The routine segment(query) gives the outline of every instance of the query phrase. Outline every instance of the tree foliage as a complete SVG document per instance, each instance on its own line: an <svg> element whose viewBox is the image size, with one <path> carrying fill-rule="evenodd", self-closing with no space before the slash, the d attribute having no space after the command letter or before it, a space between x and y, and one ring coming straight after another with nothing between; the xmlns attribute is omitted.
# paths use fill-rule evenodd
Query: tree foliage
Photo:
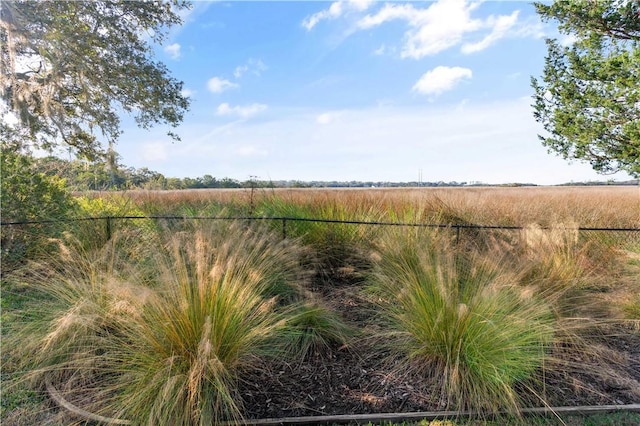
<svg viewBox="0 0 640 426"><path fill-rule="evenodd" d="M161 1L55 1L5 0L0 3L0 83L4 108L0 115L4 115L0 128L3 141L14 141L17 145L50 149L57 146L71 147L78 155L92 159L105 155L105 145L111 146L121 134L119 115L123 112L132 113L138 125L146 129L159 123L175 127L180 123L188 106L188 99L182 95L182 82L171 77L165 65L153 60L152 43L162 43L169 27L182 22L178 12L190 6L183 0ZM18 118L18 125L11 127L5 119L9 110Z"/></svg>
<svg viewBox="0 0 640 426"><path fill-rule="evenodd" d="M61 220L73 214L76 204L71 194L66 188L66 182L58 176L50 175L40 172L32 157L9 147L4 146L0 148L0 168L2 175L0 182L0 195L1 217L2 222L17 222L47 220ZM2 226L0 230L0 271L6 271L10 270L38 249L47 250L49 247L48 238L57 236L61 230L60 224L52 223L43 223L21 226Z"/></svg>
<svg viewBox="0 0 640 426"><path fill-rule="evenodd" d="M0 165L2 172L2 178L0 182L0 203L2 207L2 222L38 220L43 219L57 219L64 218L72 208L73 202L72 196L67 190L63 179L55 175L47 175L39 171L31 157L11 149L4 148L0 150Z"/></svg>
<svg viewBox="0 0 640 426"><path fill-rule="evenodd" d="M544 145L565 158L586 161L599 173L614 173L622 170L636 177L640 176L640 1L616 0L582 1L557 1L551 4L535 3L536 10L544 21L558 21L560 32L569 36L570 43L562 43L555 39L546 39L548 51L542 76L538 79L532 77L532 86L535 91L534 116L544 127L548 134L539 136Z"/></svg>

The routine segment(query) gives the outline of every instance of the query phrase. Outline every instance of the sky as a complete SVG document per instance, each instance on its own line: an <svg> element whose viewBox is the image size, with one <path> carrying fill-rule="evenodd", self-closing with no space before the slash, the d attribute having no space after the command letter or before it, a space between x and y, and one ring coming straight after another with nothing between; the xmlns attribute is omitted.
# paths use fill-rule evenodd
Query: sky
<svg viewBox="0 0 640 426"><path fill-rule="evenodd" d="M571 37L559 33L554 24L541 22L530 2L449 0L398 2L361 0L331 1L242 1L194 2L191 10L183 12L184 25L172 28L162 46L155 46L155 54L184 85L184 94L191 98L191 108L176 131L183 140L176 142L166 136L167 128L137 129L132 119L124 119L123 134L116 148L124 165L158 171L168 177L197 177L207 174L219 178L272 180L434 182L533 183L541 185L611 179L622 181L630 178L624 173L604 176L596 174L587 163L569 162L547 151L537 137L545 131L533 118L531 76L541 77L546 51L545 38L552 37L571 44Z"/></svg>

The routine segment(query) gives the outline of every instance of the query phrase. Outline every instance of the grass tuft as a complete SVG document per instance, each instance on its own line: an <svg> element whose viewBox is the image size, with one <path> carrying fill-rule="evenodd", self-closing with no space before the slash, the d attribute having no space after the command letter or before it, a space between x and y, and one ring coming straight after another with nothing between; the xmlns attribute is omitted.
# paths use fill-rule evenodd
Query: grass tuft
<svg viewBox="0 0 640 426"><path fill-rule="evenodd" d="M437 233L423 230L391 232L382 241L374 287L380 296L382 312L388 315L391 344L405 356L406 364L434 380L439 388L442 405L448 408L493 412L502 409L518 412L519 398L515 388L516 384L531 377L543 363L546 348L553 336L554 320L548 304L531 294L523 292L512 275L505 272L495 263L476 257L464 258L442 242Z"/></svg>
<svg viewBox="0 0 640 426"><path fill-rule="evenodd" d="M318 301L310 301L300 305L289 314L286 327L284 341L286 345L286 351L291 354L293 358L303 361L314 355L325 356L332 348L347 346L356 332L344 323L336 312L324 306Z"/></svg>
<svg viewBox="0 0 640 426"><path fill-rule="evenodd" d="M79 400L82 408L96 414L129 420L136 424L172 425L211 424L224 420L236 421L242 417L242 400L235 385L243 371L260 367L265 357L275 356L278 346L270 343L285 324L276 296L268 297L274 286L298 286L299 271L294 242L283 243L264 228L250 227L237 223L217 222L208 227L194 225L192 231L157 237L164 244L147 247L144 239L134 260L123 254L133 251L134 241L128 241L127 250L121 250L122 243L117 235L99 250L75 253L73 246L66 247L67 257L64 263L35 266L20 279L47 297L40 307L42 315L25 317L21 329L15 332L9 347L13 358L26 360L21 369L38 384L48 380L68 398Z"/></svg>

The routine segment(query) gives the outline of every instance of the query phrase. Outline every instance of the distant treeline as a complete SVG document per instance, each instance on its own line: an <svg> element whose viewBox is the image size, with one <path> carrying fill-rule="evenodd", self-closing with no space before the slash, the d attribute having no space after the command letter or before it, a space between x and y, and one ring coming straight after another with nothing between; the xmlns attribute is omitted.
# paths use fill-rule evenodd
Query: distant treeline
<svg viewBox="0 0 640 426"><path fill-rule="evenodd" d="M208 174L194 178L187 177L183 178L167 177L160 173L144 167L139 169L119 165L110 168L106 163L91 163L79 160L65 160L58 157L50 156L35 160L40 171L48 175L55 175L65 179L69 189L74 191L139 189L158 190L223 188L347 188L398 187L450 187L473 186L488 186L488 184L476 181L470 182L445 181L429 182L343 181L315 181L281 180L276 181L253 178L242 181L226 177L219 179ZM606 181L600 182L572 182L564 185L638 185L638 180L623 182ZM531 183L510 183L495 186L537 186Z"/></svg>

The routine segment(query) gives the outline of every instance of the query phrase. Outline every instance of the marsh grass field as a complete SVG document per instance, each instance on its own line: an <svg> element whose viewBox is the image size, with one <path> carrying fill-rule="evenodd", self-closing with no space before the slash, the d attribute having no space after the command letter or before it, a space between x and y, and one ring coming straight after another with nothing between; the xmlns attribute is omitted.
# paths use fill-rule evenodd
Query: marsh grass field
<svg viewBox="0 0 640 426"><path fill-rule="evenodd" d="M104 220L68 222L52 230L28 226L3 229L2 320L2 423L8 425L81 423L86 421L52 402L47 388L55 388L67 401L91 413L136 424L171 425L211 424L246 419L317 415L448 410L470 410L485 418L502 411L516 417L523 407L632 404L640 402L640 188L631 186L591 187L491 187L390 189L273 189L146 191L77 194L77 217L170 216L183 219L113 219L106 230ZM281 221L245 219L278 217L364 222L359 224L287 220L285 239ZM22 248L23 258L7 255L13 246ZM203 217L244 217L240 220L212 220ZM437 228L417 224L449 225Z"/></svg>

